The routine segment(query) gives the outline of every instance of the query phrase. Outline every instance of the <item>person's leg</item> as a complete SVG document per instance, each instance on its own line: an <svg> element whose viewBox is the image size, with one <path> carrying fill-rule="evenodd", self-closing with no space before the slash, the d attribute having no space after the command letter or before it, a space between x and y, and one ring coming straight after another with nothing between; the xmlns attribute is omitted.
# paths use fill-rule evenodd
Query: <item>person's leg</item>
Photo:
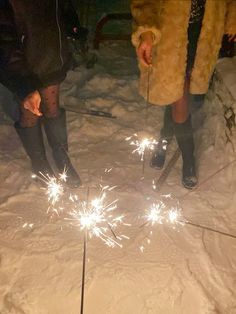
<svg viewBox="0 0 236 314"><path fill-rule="evenodd" d="M183 165L182 180L183 185L187 188L191 189L195 187L197 183L197 180L195 168L194 147L193 132L192 128L191 117L189 113L187 96L187 92L188 84L186 84L183 98L179 100L172 105L172 109L173 127L177 142L179 147L182 154Z"/></svg>
<svg viewBox="0 0 236 314"><path fill-rule="evenodd" d="M165 108L163 123L163 126L160 132L160 138L158 142L157 146L153 153L150 163L150 167L157 169L162 169L165 163L167 147L171 140L172 140L174 132L173 131L172 110L171 105L166 105Z"/></svg>
<svg viewBox="0 0 236 314"><path fill-rule="evenodd" d="M77 188L81 183L80 177L76 171L71 163L70 159L68 155L68 143L67 134L66 119L66 115L64 110L59 108L59 85L52 85L39 91L41 96L42 102L42 111L44 115L43 121L45 130L49 144L52 149L52 154L59 172L61 173L65 170L68 176L67 180L67 184Z"/></svg>
<svg viewBox="0 0 236 314"><path fill-rule="evenodd" d="M59 92L60 86L58 83L57 85L53 85L40 89L41 103L42 111L45 117L48 118L55 118L60 115L59 100Z"/></svg>
<svg viewBox="0 0 236 314"><path fill-rule="evenodd" d="M15 129L20 139L25 150L31 161L32 167L32 171L33 175L42 179L47 175L53 175L53 172L47 160L44 146L43 139L42 131L40 123L39 118L28 110L23 107L23 102L20 107L20 119L15 124Z"/></svg>

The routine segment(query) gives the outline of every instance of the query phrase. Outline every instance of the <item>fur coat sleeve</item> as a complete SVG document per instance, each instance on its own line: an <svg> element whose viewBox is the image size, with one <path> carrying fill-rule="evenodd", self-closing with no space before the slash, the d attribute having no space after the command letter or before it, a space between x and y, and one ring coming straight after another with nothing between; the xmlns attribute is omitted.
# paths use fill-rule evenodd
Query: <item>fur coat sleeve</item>
<svg viewBox="0 0 236 314"><path fill-rule="evenodd" d="M236 1L234 0L228 0L227 7L227 12L225 28L225 33L228 34L235 35L236 33Z"/></svg>
<svg viewBox="0 0 236 314"><path fill-rule="evenodd" d="M138 47L140 43L140 36L145 32L149 31L153 32L154 44L156 44L160 41L161 35L160 29L159 29L158 25L158 21L157 17L160 15L161 5L162 0L132 0L131 5L131 10L133 17L133 27L132 42L135 47Z"/></svg>

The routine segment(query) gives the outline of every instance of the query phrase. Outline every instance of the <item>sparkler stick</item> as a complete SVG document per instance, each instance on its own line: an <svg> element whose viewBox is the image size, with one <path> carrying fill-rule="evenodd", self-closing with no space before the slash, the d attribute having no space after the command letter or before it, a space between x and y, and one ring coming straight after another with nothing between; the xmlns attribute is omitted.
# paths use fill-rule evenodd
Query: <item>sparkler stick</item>
<svg viewBox="0 0 236 314"><path fill-rule="evenodd" d="M192 222L193 221L184 220L183 223L194 227L209 231L220 234L224 236L230 237L236 239L236 235L232 234L216 229L206 226Z"/></svg>
<svg viewBox="0 0 236 314"><path fill-rule="evenodd" d="M148 68L147 83L147 94L145 110L145 128L147 125L148 109L149 102L150 86L150 72L151 67L149 64ZM144 176L146 160L145 155L146 148L145 148L143 153L142 166L142 175Z"/></svg>
<svg viewBox="0 0 236 314"><path fill-rule="evenodd" d="M84 229L84 233L83 250L83 258L82 273L82 277L81 294L81 305L80 314L83 314L84 312L84 302L85 286L85 282L86 268L86 264L87 246L87 229ZM87 190L86 209L88 210L89 203L89 199L90 189L88 186Z"/></svg>
<svg viewBox="0 0 236 314"><path fill-rule="evenodd" d="M59 179L48 177L44 177L47 184L46 196L48 196L48 200L50 204L49 209L58 214L58 216L64 212L68 215L64 219L71 222L72 225L80 228L84 235L83 244L82 274L81 283L81 295L80 314L84 314L85 292L86 267L87 245L88 238L96 237L102 240L108 247L122 246L120 242L124 239L128 239L128 237L122 234L117 236L113 230L120 225L129 225L123 223L124 215L113 215L113 212L117 207L118 198L109 202L106 195L116 187L105 186L99 185L99 195L95 198L89 201L90 195L90 188L87 189L87 196L85 201L81 200L77 195L70 195L67 203L62 199L63 191L62 181L66 181L66 172L60 175ZM60 200L64 206L60 208ZM69 211L65 211L68 205L69 205Z"/></svg>
<svg viewBox="0 0 236 314"><path fill-rule="evenodd" d="M71 112L86 115L95 116L103 118L117 119L117 117L108 112L103 111L99 110L87 109L80 109L76 110L72 108L68 107L65 107L65 110Z"/></svg>
<svg viewBox="0 0 236 314"><path fill-rule="evenodd" d="M142 165L142 176L144 176L145 170L145 151L144 151Z"/></svg>
<svg viewBox="0 0 236 314"><path fill-rule="evenodd" d="M136 149L133 150L132 153L137 153L141 156L142 168L142 175L144 175L145 169L146 156L146 151L149 150L154 150L158 142L155 139L146 137L140 139L138 135L136 133L131 136L126 138L126 141L130 141L130 145L132 146L136 146ZM148 67L147 78L147 90L146 101L144 119L144 126L147 127L148 107L149 103L150 85L150 80L151 66Z"/></svg>
<svg viewBox="0 0 236 314"><path fill-rule="evenodd" d="M84 233L83 250L83 260L82 273L82 277L81 294L81 303L80 314L83 314L84 312L84 299L85 283L85 279L86 265L86 261L87 245L87 230L85 230Z"/></svg>
<svg viewBox="0 0 236 314"><path fill-rule="evenodd" d="M163 201L158 202L160 203L153 203L148 210L144 218L145 218L146 221L139 227L141 228L146 227L144 226L150 225L152 226L158 224L162 225L163 224L168 224L175 228L176 225L187 225L204 230L205 230L219 234L225 236L236 239L236 235L231 233L220 230L200 224L187 219L182 215L182 211L178 204L169 208L167 206ZM142 251L144 247L142 245L141 249ZM166 197L172 199L170 198L172 197L168 196ZM148 242L149 244L150 242L150 238ZM152 234L152 231L149 233Z"/></svg>

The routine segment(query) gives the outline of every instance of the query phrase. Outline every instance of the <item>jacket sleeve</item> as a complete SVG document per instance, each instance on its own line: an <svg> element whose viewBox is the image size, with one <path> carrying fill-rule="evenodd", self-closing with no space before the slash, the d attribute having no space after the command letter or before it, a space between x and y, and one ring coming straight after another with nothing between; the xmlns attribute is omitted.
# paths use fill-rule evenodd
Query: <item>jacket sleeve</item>
<svg viewBox="0 0 236 314"><path fill-rule="evenodd" d="M236 0L228 0L227 3L226 21L225 28L225 34L232 34L232 35L236 34Z"/></svg>
<svg viewBox="0 0 236 314"><path fill-rule="evenodd" d="M14 11L16 24L18 35L22 42L22 47L27 65L31 72L37 79L39 83L39 88L60 83L65 77L69 66L70 58L65 35L64 28L61 22L61 15L60 6L61 0L52 0L54 1L42 0L38 1L32 0L10 0Z"/></svg>
<svg viewBox="0 0 236 314"><path fill-rule="evenodd" d="M133 25L132 42L135 47L138 47L140 43L140 38L141 34L145 32L149 31L153 32L154 44L158 43L161 37L161 33L159 29L158 28L158 20L160 9L161 9L160 0L131 0L131 11L133 18Z"/></svg>

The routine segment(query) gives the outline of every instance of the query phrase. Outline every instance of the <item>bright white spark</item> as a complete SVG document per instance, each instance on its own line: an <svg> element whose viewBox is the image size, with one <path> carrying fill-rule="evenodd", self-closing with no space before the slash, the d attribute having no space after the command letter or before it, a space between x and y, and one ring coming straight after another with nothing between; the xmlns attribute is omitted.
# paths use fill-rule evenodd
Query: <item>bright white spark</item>
<svg viewBox="0 0 236 314"><path fill-rule="evenodd" d="M59 174L59 180L63 182L66 182L68 177L67 174L67 172L65 168L63 172L64 173Z"/></svg>
<svg viewBox="0 0 236 314"><path fill-rule="evenodd" d="M181 217L180 210L177 208L171 208L167 213L168 217L167 215L167 221L171 223L171 224L175 224L181 221Z"/></svg>
<svg viewBox="0 0 236 314"><path fill-rule="evenodd" d="M144 155L147 149L148 150L154 150L154 149L158 142L155 139L151 138L147 138L139 139L137 134L132 135L134 136L128 137L127 136L126 141L129 141L131 146L135 146L136 148L132 151L133 155L134 153L138 153L141 157L141 161L145 160L144 159Z"/></svg>
<svg viewBox="0 0 236 314"><path fill-rule="evenodd" d="M59 178L57 178L53 176L52 177L47 174L48 175L41 175L44 177L44 181L47 187L46 192L47 197L48 195L48 200L53 206L59 201L61 197L64 193L64 190L63 183L67 181L67 177L66 170L65 168L63 172L59 174Z"/></svg>
<svg viewBox="0 0 236 314"><path fill-rule="evenodd" d="M69 213L70 218L67 220L71 220L73 225L78 226L82 231L86 231L90 238L95 236L99 238L106 244L111 247L118 246L122 247L120 241L123 239L127 239L128 237L124 235L118 236L116 235L115 230L119 225L124 225L123 221L124 215L115 216L114 212L117 208L117 199L110 202L107 201L107 193L112 189L108 186L102 187L98 197L93 199L90 201L82 201L78 200L78 197L70 197L74 205L74 207Z"/></svg>
<svg viewBox="0 0 236 314"><path fill-rule="evenodd" d="M142 217L145 219L145 223L141 226L153 226L159 224L164 225L168 225L175 229L177 225L184 225L184 219L182 214L182 210L178 202L172 198L170 194L166 195L163 195L161 200L158 202L151 204L150 208L146 211L146 214ZM152 228L149 233L145 238L145 243L143 243L140 247L141 252L143 252L145 248L145 244L150 244L151 240L150 239L153 233Z"/></svg>
<svg viewBox="0 0 236 314"><path fill-rule="evenodd" d="M48 197L48 201L53 205L58 202L60 198L63 194L64 190L63 186L59 180L58 180L54 177L50 177L47 182L47 188L46 193Z"/></svg>
<svg viewBox="0 0 236 314"><path fill-rule="evenodd" d="M160 203L153 203L147 213L146 217L147 221L151 223L153 225L157 223L162 224L165 218L164 214L163 216L163 211L165 207L165 204L162 202L158 202Z"/></svg>
<svg viewBox="0 0 236 314"><path fill-rule="evenodd" d="M167 224L169 223L173 225L174 224L182 224L183 221L181 208L177 207L169 207L162 201L158 202L160 203L153 203L150 207L145 217L147 221L147 223L151 223L151 225L158 224L162 224L166 223Z"/></svg>

